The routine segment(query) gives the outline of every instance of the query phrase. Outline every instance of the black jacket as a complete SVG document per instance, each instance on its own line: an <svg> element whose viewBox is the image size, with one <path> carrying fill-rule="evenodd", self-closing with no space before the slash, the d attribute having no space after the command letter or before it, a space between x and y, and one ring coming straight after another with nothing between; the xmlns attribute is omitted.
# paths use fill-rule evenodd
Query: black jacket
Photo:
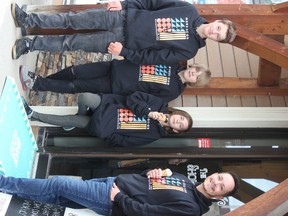
<svg viewBox="0 0 288 216"><path fill-rule="evenodd" d="M212 204L211 200L207 198L196 189L196 186L188 178L181 174L175 173L170 177L164 177L158 180L146 178L146 171L143 175L135 174L124 174L117 177L115 181L121 192L115 196L112 214L114 216L123 216L125 215L132 216L198 216L204 214L209 210L209 206Z"/></svg>
<svg viewBox="0 0 288 216"><path fill-rule="evenodd" d="M111 64L111 82L112 92L116 94L127 95L131 94L136 91L139 91L151 94L155 96L159 97L168 102L176 98L185 90L186 84L183 84L178 75L179 72L184 69L179 64L169 65L138 65L131 63L127 60L113 60Z"/></svg>
<svg viewBox="0 0 288 216"><path fill-rule="evenodd" d="M120 54L122 56L133 63L140 64L169 64L176 63L183 60L187 60L194 57L197 53L198 49L206 45L205 40L200 37L196 31L197 27L204 23L209 23L204 18L200 17L195 7L191 4L183 1L175 0L126 0L122 2L122 8L126 10L125 35L125 44Z"/></svg>
<svg viewBox="0 0 288 216"><path fill-rule="evenodd" d="M136 92L126 97L114 94L103 94L101 100L100 104L93 114L90 122L88 125L87 129L90 134L106 140L110 144L114 146L136 146L150 143L160 138L166 134L166 130L160 125L158 121L148 118L149 111L157 111L167 113L168 107L166 102L155 96L140 92Z"/></svg>

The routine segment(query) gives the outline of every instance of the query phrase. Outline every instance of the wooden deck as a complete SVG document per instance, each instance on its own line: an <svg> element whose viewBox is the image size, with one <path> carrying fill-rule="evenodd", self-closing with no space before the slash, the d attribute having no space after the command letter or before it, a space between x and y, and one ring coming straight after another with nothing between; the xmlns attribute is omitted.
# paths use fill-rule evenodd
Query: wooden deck
<svg viewBox="0 0 288 216"><path fill-rule="evenodd" d="M208 65L212 73L212 77L230 77L253 78L257 78L259 65L259 57L228 44L217 43L207 39L207 46L199 50L195 58L191 59L190 62L202 63ZM170 103L171 106L186 107L288 107L288 96L217 96L206 96L182 95ZM288 69L282 68L281 78L288 78ZM285 40L285 44L288 45L288 38L286 35Z"/></svg>

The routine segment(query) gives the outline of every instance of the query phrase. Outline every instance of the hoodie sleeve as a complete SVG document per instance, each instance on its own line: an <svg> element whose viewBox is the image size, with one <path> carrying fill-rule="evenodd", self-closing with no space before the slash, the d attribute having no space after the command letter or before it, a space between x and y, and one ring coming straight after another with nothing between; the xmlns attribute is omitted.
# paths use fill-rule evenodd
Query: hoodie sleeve
<svg viewBox="0 0 288 216"><path fill-rule="evenodd" d="M125 215L130 216L136 216L134 215L141 216L165 216L169 215L186 216L196 216L200 215L199 207L195 202L194 206L193 203L188 203L187 201L187 205L171 204L171 206L167 205L151 205L147 203L141 203L126 195L121 192L119 192L115 197L114 202L116 202L122 209Z"/></svg>
<svg viewBox="0 0 288 216"><path fill-rule="evenodd" d="M126 97L128 98L127 99L126 102L127 107L131 109L135 115L140 116L148 116L149 112L153 111L164 112L166 113L168 108L167 109L168 105L167 102L166 102L160 98L146 93L140 92L136 92Z"/></svg>
<svg viewBox="0 0 288 216"><path fill-rule="evenodd" d="M137 50L133 50L123 47L121 51L120 56L122 56L126 59L133 63L138 64L173 64L183 60L192 58L195 54L187 50L178 50L174 48L172 49L149 49Z"/></svg>
<svg viewBox="0 0 288 216"><path fill-rule="evenodd" d="M121 2L123 9L132 8L147 10L152 10L150 11L173 7L181 7L189 5L192 5L189 3L184 1L176 0L127 0Z"/></svg>

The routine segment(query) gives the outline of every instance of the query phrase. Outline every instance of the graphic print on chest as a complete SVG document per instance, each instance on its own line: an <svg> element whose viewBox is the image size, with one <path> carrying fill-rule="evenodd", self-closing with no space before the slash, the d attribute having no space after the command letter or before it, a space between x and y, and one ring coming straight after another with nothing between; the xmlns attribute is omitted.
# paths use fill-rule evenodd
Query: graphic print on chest
<svg viewBox="0 0 288 216"><path fill-rule="evenodd" d="M186 182L183 180L173 177L163 177L161 178L150 178L149 181L149 190L153 190L168 189L172 190L170 189L181 191L186 193L187 191L186 186Z"/></svg>
<svg viewBox="0 0 288 216"><path fill-rule="evenodd" d="M159 18L155 19L156 36L156 40L160 41L169 40L189 40L188 17L183 17L185 18Z"/></svg>
<svg viewBox="0 0 288 216"><path fill-rule="evenodd" d="M118 109L117 128L117 129L130 130L149 130L150 121L148 117L145 116L141 117L137 117L130 109L122 108L123 109Z"/></svg>
<svg viewBox="0 0 288 216"><path fill-rule="evenodd" d="M170 66L162 65L140 65L139 72L139 81L146 82L152 82L161 84L168 85L170 84L171 68Z"/></svg>

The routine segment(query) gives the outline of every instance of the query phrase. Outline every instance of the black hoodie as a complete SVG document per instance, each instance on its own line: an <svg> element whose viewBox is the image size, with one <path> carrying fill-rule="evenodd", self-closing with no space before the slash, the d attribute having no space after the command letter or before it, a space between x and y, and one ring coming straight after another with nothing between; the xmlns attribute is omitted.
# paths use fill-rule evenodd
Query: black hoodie
<svg viewBox="0 0 288 216"><path fill-rule="evenodd" d="M126 97L121 95L111 94L103 94L101 97L101 102L100 104L93 114L90 122L87 127L88 132L92 135L103 139L113 146L136 146L150 143L160 138L166 134L166 130L160 125L158 121L148 118L149 112L154 111L165 113L167 113L168 107L167 103L160 98L143 92L136 92Z"/></svg>
<svg viewBox="0 0 288 216"><path fill-rule="evenodd" d="M212 204L211 200L206 197L195 188L199 184L194 185L188 178L181 174L175 173L170 177L163 177L160 179L147 178L146 171L143 175L135 174L124 174L117 177L115 181L121 192L116 195L114 201L112 213L113 216L125 216L123 215L132 216L196 216L204 214L209 210L209 206Z"/></svg>
<svg viewBox="0 0 288 216"><path fill-rule="evenodd" d="M111 64L111 82L112 92L116 94L127 95L131 94L136 91L145 92L161 98L167 102L168 102L176 98L185 90L186 84L183 84L178 74L183 69L179 64L169 65L138 65L131 63L127 60L113 60Z"/></svg>
<svg viewBox="0 0 288 216"><path fill-rule="evenodd" d="M187 60L194 57L200 48L206 45L205 40L200 37L196 31L196 28L205 23L209 23L204 18L200 17L195 7L191 4L184 1L174 0L126 0L121 2L123 10L126 10L125 35L125 44L120 54L121 56L130 61L137 64L169 64L176 63L183 60Z"/></svg>

